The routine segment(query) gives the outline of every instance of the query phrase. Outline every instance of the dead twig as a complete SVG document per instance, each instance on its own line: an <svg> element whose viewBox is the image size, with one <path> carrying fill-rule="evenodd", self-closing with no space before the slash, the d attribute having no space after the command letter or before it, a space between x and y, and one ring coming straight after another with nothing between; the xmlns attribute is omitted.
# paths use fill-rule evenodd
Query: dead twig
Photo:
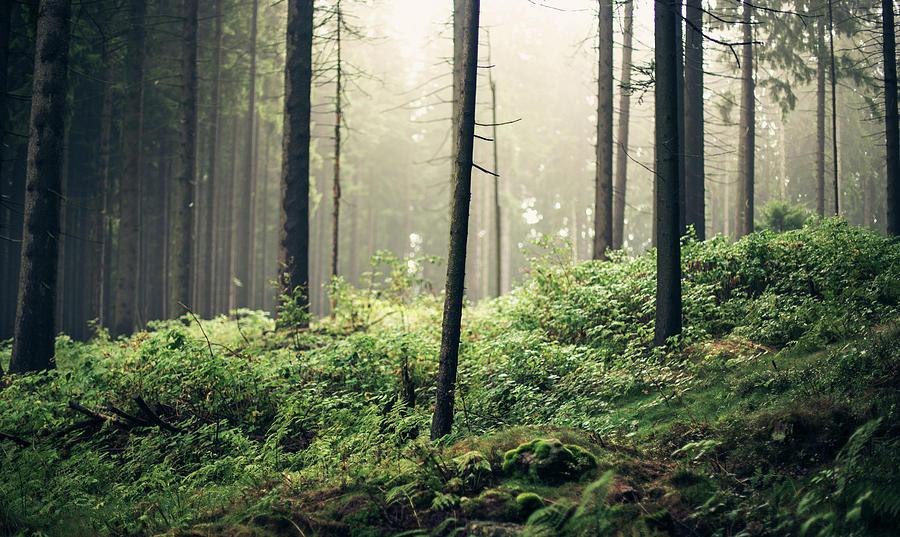
<svg viewBox="0 0 900 537"><path fill-rule="evenodd" d="M183 431L182 429L168 423L161 419L150 407L139 394L134 394L132 398L141 410L143 412L150 418L151 422L160 427L174 433L179 433Z"/></svg>

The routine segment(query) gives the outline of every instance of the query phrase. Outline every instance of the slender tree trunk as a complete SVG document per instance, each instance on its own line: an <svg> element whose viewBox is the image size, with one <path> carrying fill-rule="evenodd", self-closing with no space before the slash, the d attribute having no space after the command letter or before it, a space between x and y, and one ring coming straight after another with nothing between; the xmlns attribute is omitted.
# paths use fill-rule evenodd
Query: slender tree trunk
<svg viewBox="0 0 900 537"><path fill-rule="evenodd" d="M668 338L681 334L681 279L679 201L680 174L684 172L679 161L680 148L677 115L677 101L684 96L679 91L677 80L678 62L676 57L679 53L677 26L680 22L680 2L673 0L657 0L655 6L655 52L656 76L655 117L656 177L655 183L657 251L657 285L655 331L655 345L664 345Z"/></svg>
<svg viewBox="0 0 900 537"><path fill-rule="evenodd" d="M38 6L38 13L28 151L24 228L21 264L13 347L10 362L10 372L23 372L52 368L55 343L55 305L57 277L57 263L60 229L60 197L67 84L70 0L41 0Z"/></svg>
<svg viewBox="0 0 900 537"><path fill-rule="evenodd" d="M280 245L281 281L283 293L297 298L298 307L308 310L309 306L309 156L310 134L310 91L312 72L313 0L288 0L287 47L285 77L285 100L283 154L281 189L282 195Z"/></svg>
<svg viewBox="0 0 900 537"><path fill-rule="evenodd" d="M685 223L689 226L693 226L697 240L705 240L705 231L706 225L705 212L704 135L703 61L703 46L702 42L703 12L700 0L686 0L686 34L684 72L684 88L685 112L684 116L685 202Z"/></svg>
<svg viewBox="0 0 900 537"><path fill-rule="evenodd" d="M686 214L685 210L687 206L686 197L685 170L684 137L685 132L684 85L684 43L682 9L683 2L678 3L677 12L675 45L677 49L676 54L676 93L679 98L676 101L677 110L676 115L677 131L679 138L677 145L679 149L678 157L679 175L679 197L678 202L679 236L684 236L686 232Z"/></svg>
<svg viewBox="0 0 900 537"><path fill-rule="evenodd" d="M222 58L224 34L223 29L223 8L224 0L215 0L215 41L213 55L213 86L211 92L211 120L209 128L208 173L205 195L205 219L204 229L205 261L208 265L201 269L201 298L206 316L211 317L215 314L216 279L217 269L216 263L215 218L218 209L215 203L220 177L219 167L220 127L220 106Z"/></svg>
<svg viewBox="0 0 900 537"><path fill-rule="evenodd" d="M223 279L224 289L226 296L226 311L230 312L237 307L235 292L237 288L234 284L237 263L235 249L235 240L238 223L233 219L234 195L237 186L238 168L238 151L237 136L239 121L236 113L232 119L231 171L226 189L225 204L222 211L222 215L225 220L224 225L225 254L227 271Z"/></svg>
<svg viewBox="0 0 900 537"><path fill-rule="evenodd" d="M142 169L143 92L145 51L145 28L146 0L131 0L129 8L130 26L127 39L125 107L123 133L124 138L123 149L124 166L120 182L119 196L120 210L118 245L118 257L115 299L115 321L113 333L117 335L126 335L132 332L136 325L139 249L139 200Z"/></svg>
<svg viewBox="0 0 900 537"><path fill-rule="evenodd" d="M254 170L252 153L254 145L253 140L255 130L256 102L258 0L252 0L252 7L250 47L249 95L247 115L247 130L246 139L247 155L243 176L240 182L240 194L235 201L234 210L235 236L233 240L235 261L235 277L239 284L235 290L235 307L248 307L250 303L250 261L252 257L250 253L252 244L251 201Z"/></svg>
<svg viewBox="0 0 900 537"><path fill-rule="evenodd" d="M741 88L741 111L738 161L739 159L738 202L737 210L738 218L738 225L736 229L736 237L740 238L753 232L754 226L754 175L755 153L755 95L753 73L753 48L752 17L753 7L748 1L744 0L742 17L744 46L742 51L741 72L742 83Z"/></svg>
<svg viewBox="0 0 900 537"><path fill-rule="evenodd" d="M825 168L825 75L826 67L825 56L824 33L825 24L820 17L817 24L817 50L816 111L816 151L815 158L816 180L816 212L820 217L824 217L825 211L825 188L824 184Z"/></svg>
<svg viewBox="0 0 900 537"><path fill-rule="evenodd" d="M99 183L101 191L98 205L95 209L96 217L92 236L97 244L95 262L95 276L93 284L92 309L91 316L97 319L98 329L106 326L106 312L104 308L105 298L105 283L108 277L106 264L108 219L110 219L109 202L109 195L111 186L110 175L113 94L114 82L114 64L111 53L109 39L103 42L102 58L104 63L103 92L101 110L101 117Z"/></svg>
<svg viewBox="0 0 900 537"><path fill-rule="evenodd" d="M613 0L601 0L597 3L599 7L598 24L599 39L598 54L599 69L598 78L597 143L596 150L596 172L593 259L606 259L606 250L612 246L612 205L613 181L612 177L613 143L612 133L613 113Z"/></svg>
<svg viewBox="0 0 900 537"><path fill-rule="evenodd" d="M261 253L258 274L260 278L260 295L258 299L258 303L260 308L267 311L267 297L269 294L268 277L270 265L268 261L268 229L269 201L269 156L270 138L272 129L270 125L265 125L265 140L261 147L262 155L262 167L260 171L259 178L262 188L260 204L261 220L260 226L261 228L260 239Z"/></svg>
<svg viewBox="0 0 900 537"><path fill-rule="evenodd" d="M839 174L838 169L837 122L836 91L836 76L834 46L834 41L835 37L832 6L832 0L828 0L827 6L828 10L830 58L830 76L832 104L832 134L833 156L833 180L834 202L834 211L835 215L840 215Z"/></svg>
<svg viewBox="0 0 900 537"><path fill-rule="evenodd" d="M883 38L883 49L885 80L884 86L886 117L885 121L886 141L886 213L887 234L896 236L900 234L900 129L898 123L897 79L894 16L894 6L892 0L882 0Z"/></svg>
<svg viewBox="0 0 900 537"><path fill-rule="evenodd" d="M502 210L499 191L499 177L500 173L498 155L497 97L496 85L491 73L489 72L492 109L493 167L494 174L492 189L494 222L493 223L494 250L493 255L494 273L493 277L495 286L493 296L499 297L503 291L501 283L502 275Z"/></svg>
<svg viewBox="0 0 900 537"><path fill-rule="evenodd" d="M624 30L622 50L621 85L619 96L619 119L617 127L617 150L615 162L615 174L613 192L613 230L612 249L621 249L624 244L624 220L627 183L628 151L631 83L634 0L627 0L625 4Z"/></svg>
<svg viewBox="0 0 900 537"><path fill-rule="evenodd" d="M248 307L254 310L258 308L257 295L259 288L257 256L259 248L258 237L258 222L259 210L258 206L259 198L259 161L258 157L259 151L260 127L261 122L259 117L254 117L254 134L252 138L252 148L249 155L252 160L251 170L252 169L250 193L250 216L248 225L249 229L248 267L249 290L248 295Z"/></svg>
<svg viewBox="0 0 900 537"><path fill-rule="evenodd" d="M5 134L9 127L9 113L7 107L7 81L10 27L11 23L12 0L0 0L0 199L4 205L12 196L12 182L4 172L5 152ZM0 238L0 265L6 266L15 262L12 255L14 249L10 232L11 228L12 212L8 207L2 207L3 219L0 223L0 235L9 235ZM16 281L2 281L0 285L0 304L12 304L15 299L16 289ZM6 306L0 314L0 340L8 337L7 331L12 327L6 313L12 307Z"/></svg>
<svg viewBox="0 0 900 537"><path fill-rule="evenodd" d="M445 300L443 314L441 343L436 390L435 408L430 433L431 439L436 440L450 433L453 420L454 398L460 336L460 325L464 295L465 263L474 139L479 16L479 0L465 0L461 17L454 16L455 36L459 34L462 38L459 55L454 57L454 74L461 78L453 86L459 90L454 96L458 113L453 118L454 140L454 179L451 190L450 236ZM462 31L455 30L462 25Z"/></svg>
<svg viewBox="0 0 900 537"><path fill-rule="evenodd" d="M336 41L337 61L336 66L335 101L334 150L333 187L332 232L331 271L331 278L337 278L339 270L339 233L341 192L340 171L341 145L342 101L342 68L341 45L342 15L340 0L337 0L336 7L337 26L336 31ZM330 313L333 320L335 313L335 299L331 296L330 303Z"/></svg>
<svg viewBox="0 0 900 537"><path fill-rule="evenodd" d="M181 138L178 173L175 181L174 212L174 234L172 276L170 287L171 293L169 298L170 314L181 315L185 311L180 303L192 309L191 300L193 296L192 281L193 222L194 216L193 205L194 188L196 177L197 93L198 76L197 71L197 50L198 0L184 0L184 17L182 61L182 84L180 108L181 120Z"/></svg>

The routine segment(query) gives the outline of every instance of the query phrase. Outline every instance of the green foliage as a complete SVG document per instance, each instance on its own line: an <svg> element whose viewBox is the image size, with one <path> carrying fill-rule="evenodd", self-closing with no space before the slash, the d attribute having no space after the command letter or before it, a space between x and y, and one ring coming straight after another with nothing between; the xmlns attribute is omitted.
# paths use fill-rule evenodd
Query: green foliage
<svg viewBox="0 0 900 537"><path fill-rule="evenodd" d="M794 205L782 200L772 199L762 209L761 214L762 220L756 222L756 228L762 230L769 230L778 233L786 231L800 229L809 221L811 216L808 210L801 205Z"/></svg>

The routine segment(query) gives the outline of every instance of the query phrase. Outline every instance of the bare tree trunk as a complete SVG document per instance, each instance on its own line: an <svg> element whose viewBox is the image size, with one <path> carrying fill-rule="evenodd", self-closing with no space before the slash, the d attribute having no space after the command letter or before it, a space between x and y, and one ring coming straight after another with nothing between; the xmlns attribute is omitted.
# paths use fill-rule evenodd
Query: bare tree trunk
<svg viewBox="0 0 900 537"><path fill-rule="evenodd" d="M455 386L460 338L460 325L464 293L466 246L468 231L469 207L474 139L479 17L479 0L465 0L460 16L454 16L454 35L461 35L462 41L458 56L454 55L454 75L459 77L459 81L453 85L458 90L454 97L458 114L453 117L454 137L454 179L451 190L450 236L445 300L443 314L441 345L436 390L435 408L430 433L431 439L436 440L450 433L452 427ZM463 31L456 30L460 25Z"/></svg>
<svg viewBox="0 0 900 537"><path fill-rule="evenodd" d="M824 34L825 23L819 18L816 29L817 35L817 69L816 92L816 152L815 157L816 179L816 212L820 217L824 217L825 205L825 189L824 185L825 167L825 160L824 156L825 148L825 57Z"/></svg>
<svg viewBox="0 0 900 537"><path fill-rule="evenodd" d="M491 73L489 73L490 80L489 85L491 93L492 113L492 128L493 170L495 174L492 187L494 226L493 234L494 240L494 268L494 282L495 286L493 296L497 297L502 294L502 218L499 188L499 173L497 114L497 96L496 85Z"/></svg>
<svg viewBox="0 0 900 537"><path fill-rule="evenodd" d="M211 317L215 314L216 280L217 268L216 259L215 216L218 209L216 205L216 192L219 187L220 175L219 171L220 123L220 103L222 71L222 59L224 35L223 28L223 8L224 0L215 0L215 36L213 58L213 84L211 98L211 120L209 128L208 169L207 183L205 193L205 219L204 230L205 260L208 265L201 268L200 297L207 317Z"/></svg>
<svg viewBox="0 0 900 537"><path fill-rule="evenodd" d="M599 41L598 52L599 71L598 76L598 96L595 197L593 259L606 259L606 250L612 246L612 196L613 190L612 165L613 155L612 151L613 97L613 0L600 0L598 4L599 9L598 22Z"/></svg>
<svg viewBox="0 0 900 537"><path fill-rule="evenodd" d="M612 249L621 249L624 244L624 219L627 184L628 150L630 111L630 91L633 47L633 22L634 0L627 0L625 4L624 32L622 50L621 80L619 98L619 118L617 128L617 150L615 164L615 174L613 192L613 217L612 224L613 230Z"/></svg>
<svg viewBox="0 0 900 537"><path fill-rule="evenodd" d="M739 171L737 207L738 223L735 234L737 239L754 232L754 175L755 153L755 95L753 73L752 17L753 7L747 0L743 0L742 22L743 26L743 42L748 43L743 46L741 66L741 109L738 159L739 163Z"/></svg>
<svg viewBox="0 0 900 537"><path fill-rule="evenodd" d="M191 308L191 300L193 296L192 282L193 221L194 217L193 200L196 171L197 93L197 50L198 0L184 0L184 17L182 63L182 89L180 106L181 122L181 142L178 173L175 182L174 211L174 230L173 259L170 304L170 314L179 315L185 312L180 303Z"/></svg>
<svg viewBox="0 0 900 537"><path fill-rule="evenodd" d="M282 292L297 297L298 307L308 309L309 305L309 155L310 133L310 89L312 74L313 0L288 0L287 47L285 78L285 99L281 210L280 254Z"/></svg>
<svg viewBox="0 0 900 537"><path fill-rule="evenodd" d="M226 309L229 313L237 307L235 293L236 287L234 283L237 263L235 249L235 240L238 223L233 219L234 193L237 186L238 166L237 135L239 122L236 113L232 119L232 139L231 170L229 182L226 186L226 201L221 214L225 220L224 230L225 252L227 263L227 272L223 281L227 304Z"/></svg>
<svg viewBox="0 0 900 537"><path fill-rule="evenodd" d="M684 99L685 103L684 124L685 193L684 197L686 204L684 209L686 226L693 226L697 240L705 240L706 220L705 215L704 132L703 65L703 45L702 41L703 13L700 0L686 0L686 34L684 72Z"/></svg>
<svg viewBox="0 0 900 537"><path fill-rule="evenodd" d="M247 154L243 177L240 183L240 195L235 199L234 212L235 237L233 238L235 263L234 277L240 283L235 290L235 307L249 307L251 294L250 267L252 239L251 204L253 178L254 174L253 144L256 107L257 45L258 0L252 0L252 8L250 48L249 97L247 116L247 129L246 140ZM235 186L236 192L239 187L236 182Z"/></svg>
<svg viewBox="0 0 900 537"><path fill-rule="evenodd" d="M12 0L0 0L0 201L5 205L12 196L12 181L4 172L3 165L5 161L5 134L9 127L9 113L7 107L7 79L9 52L9 41L11 20ZM0 206L4 218L0 223L0 235L8 235L0 238L0 265L5 267L16 262L13 258L13 238L10 233L12 218L12 211L7 207ZM0 286L0 304L12 304L15 299L16 290L16 281L1 281ZM8 317L7 311L13 308L6 306L0 313L0 339L6 339L14 321Z"/></svg>
<svg viewBox="0 0 900 537"><path fill-rule="evenodd" d="M13 345L9 368L11 372L23 372L52 368L55 343L55 302L60 224L60 193L67 86L70 0L41 0L38 6L38 13L28 151L24 226L20 275Z"/></svg>
<svg viewBox="0 0 900 537"><path fill-rule="evenodd" d="M834 214L839 216L840 212L839 178L838 165L837 128L836 87L836 71L835 66L834 43L835 36L832 7L832 0L828 0L829 41L830 51L830 75L832 106L832 134L833 156L833 180L834 202Z"/></svg>
<svg viewBox="0 0 900 537"><path fill-rule="evenodd" d="M895 236L900 234L900 129L898 123L897 79L894 16L893 0L882 0L883 38L883 50L885 79L884 86L886 117L885 121L886 139L886 214L887 234Z"/></svg>
<svg viewBox="0 0 900 537"><path fill-rule="evenodd" d="M115 298L115 321L113 333L117 335L131 334L136 325L139 249L139 201L142 166L143 94L145 51L145 33L144 22L146 11L146 0L131 0L129 7L130 26L127 38L125 116L123 131L124 140L123 147L124 166L120 181L119 198L120 210L118 242L118 256Z"/></svg>
<svg viewBox="0 0 900 537"><path fill-rule="evenodd" d="M337 53L335 95L334 155L333 180L332 238L331 263L331 278L337 278L339 270L339 233L341 192L340 173L341 143L342 103L342 67L341 46L342 14L340 0L336 1L336 18L337 22L336 35L336 49ZM335 300L331 296L330 303L330 313L333 320L335 313Z"/></svg>
<svg viewBox="0 0 900 537"><path fill-rule="evenodd" d="M91 315L97 319L98 329L106 326L106 322L104 305L105 299L105 282L108 277L106 264L108 219L111 220L109 196L111 186L110 174L113 93L114 83L114 64L110 49L110 44L108 38L103 42L102 59L104 64L103 85L103 93L101 109L100 156L100 170L99 184L102 191L99 198L99 203L95 210L95 221L92 237L98 245L95 260L95 274L93 286L92 305Z"/></svg>
<svg viewBox="0 0 900 537"><path fill-rule="evenodd" d="M680 176L683 172L679 159L681 135L678 131L677 113L678 109L677 101L684 97L678 86L678 62L676 57L680 52L676 25L680 23L680 2L675 0L657 0L655 6L655 51L656 73L655 120L656 171L655 190L656 208L657 276L655 332L654 340L656 345L664 345L668 338L681 334L681 279L679 201Z"/></svg>

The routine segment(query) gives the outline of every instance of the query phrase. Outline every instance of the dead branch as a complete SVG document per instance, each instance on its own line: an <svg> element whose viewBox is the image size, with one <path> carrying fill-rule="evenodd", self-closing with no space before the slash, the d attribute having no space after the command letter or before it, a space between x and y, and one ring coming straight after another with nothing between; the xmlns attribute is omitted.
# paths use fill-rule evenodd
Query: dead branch
<svg viewBox="0 0 900 537"><path fill-rule="evenodd" d="M182 432L183 430L170 424L161 419L150 407L139 394L134 394L132 398L138 406L142 412L144 412L153 423L171 432L176 433Z"/></svg>

